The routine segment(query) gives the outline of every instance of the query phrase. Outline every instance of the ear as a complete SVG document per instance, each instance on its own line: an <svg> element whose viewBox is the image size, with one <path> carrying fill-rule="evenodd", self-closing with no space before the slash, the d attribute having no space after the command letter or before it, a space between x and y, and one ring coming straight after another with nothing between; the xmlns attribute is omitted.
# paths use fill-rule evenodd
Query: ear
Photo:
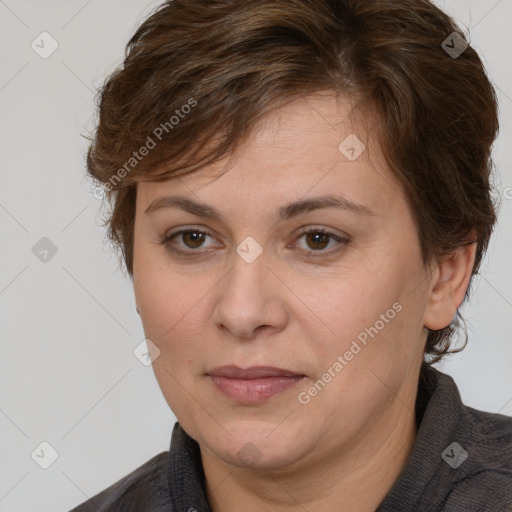
<svg viewBox="0 0 512 512"><path fill-rule="evenodd" d="M448 255L443 257L435 266L432 273L433 278L432 282L432 286L423 321L425 327L431 330L440 330L449 325L455 316L459 307L463 300L471 277L475 259L476 247L476 243L471 243L454 251Z"/></svg>

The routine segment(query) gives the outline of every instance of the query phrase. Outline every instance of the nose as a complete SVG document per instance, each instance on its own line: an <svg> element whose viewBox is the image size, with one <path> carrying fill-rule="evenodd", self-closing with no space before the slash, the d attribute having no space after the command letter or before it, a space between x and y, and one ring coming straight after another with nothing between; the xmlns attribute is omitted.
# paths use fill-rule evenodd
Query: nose
<svg viewBox="0 0 512 512"><path fill-rule="evenodd" d="M227 331L235 338L243 340L252 340L257 334L265 331L269 333L281 331L285 327L288 320L288 312L286 308L286 290L267 265L267 259L264 251L255 261L249 262L235 253L233 266L216 289L218 294L213 314L213 321L218 328Z"/></svg>

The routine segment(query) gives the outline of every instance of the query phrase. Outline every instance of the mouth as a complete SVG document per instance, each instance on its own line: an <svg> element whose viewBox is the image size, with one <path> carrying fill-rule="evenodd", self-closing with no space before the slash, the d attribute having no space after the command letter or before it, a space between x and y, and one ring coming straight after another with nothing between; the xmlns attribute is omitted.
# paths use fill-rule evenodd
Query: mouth
<svg viewBox="0 0 512 512"><path fill-rule="evenodd" d="M207 373L216 389L224 395L237 402L247 404L255 404L263 402L278 394L291 388L306 377L305 375L279 368L263 366L253 367L243 369L236 366L222 366L214 369Z"/></svg>

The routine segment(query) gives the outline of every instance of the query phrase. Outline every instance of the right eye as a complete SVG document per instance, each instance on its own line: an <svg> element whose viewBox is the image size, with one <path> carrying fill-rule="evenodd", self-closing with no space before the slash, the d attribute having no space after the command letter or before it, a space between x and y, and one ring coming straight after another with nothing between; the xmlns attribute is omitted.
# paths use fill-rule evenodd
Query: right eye
<svg viewBox="0 0 512 512"><path fill-rule="evenodd" d="M197 251L204 243L207 237L214 238L208 232L197 229L182 229L166 235L161 243L177 254L181 254L183 255L200 253L205 251ZM176 241L180 241L181 245L176 243ZM217 247L220 247L217 242Z"/></svg>

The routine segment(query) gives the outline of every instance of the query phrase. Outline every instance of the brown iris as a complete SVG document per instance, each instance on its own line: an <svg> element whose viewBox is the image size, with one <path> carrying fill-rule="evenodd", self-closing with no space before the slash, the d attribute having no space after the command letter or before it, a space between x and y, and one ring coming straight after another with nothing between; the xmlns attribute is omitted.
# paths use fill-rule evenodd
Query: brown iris
<svg viewBox="0 0 512 512"><path fill-rule="evenodd" d="M311 232L306 234L306 239L310 247L314 249L323 249L328 245L330 236L324 233L318 232ZM320 244L322 247L314 247L314 244ZM313 245L310 244L311 241Z"/></svg>
<svg viewBox="0 0 512 512"><path fill-rule="evenodd" d="M190 248L197 248L201 246L204 241L205 235L205 233L203 233L196 231L189 231L182 234L185 244ZM190 246L187 242L187 239L191 241L191 242Z"/></svg>

